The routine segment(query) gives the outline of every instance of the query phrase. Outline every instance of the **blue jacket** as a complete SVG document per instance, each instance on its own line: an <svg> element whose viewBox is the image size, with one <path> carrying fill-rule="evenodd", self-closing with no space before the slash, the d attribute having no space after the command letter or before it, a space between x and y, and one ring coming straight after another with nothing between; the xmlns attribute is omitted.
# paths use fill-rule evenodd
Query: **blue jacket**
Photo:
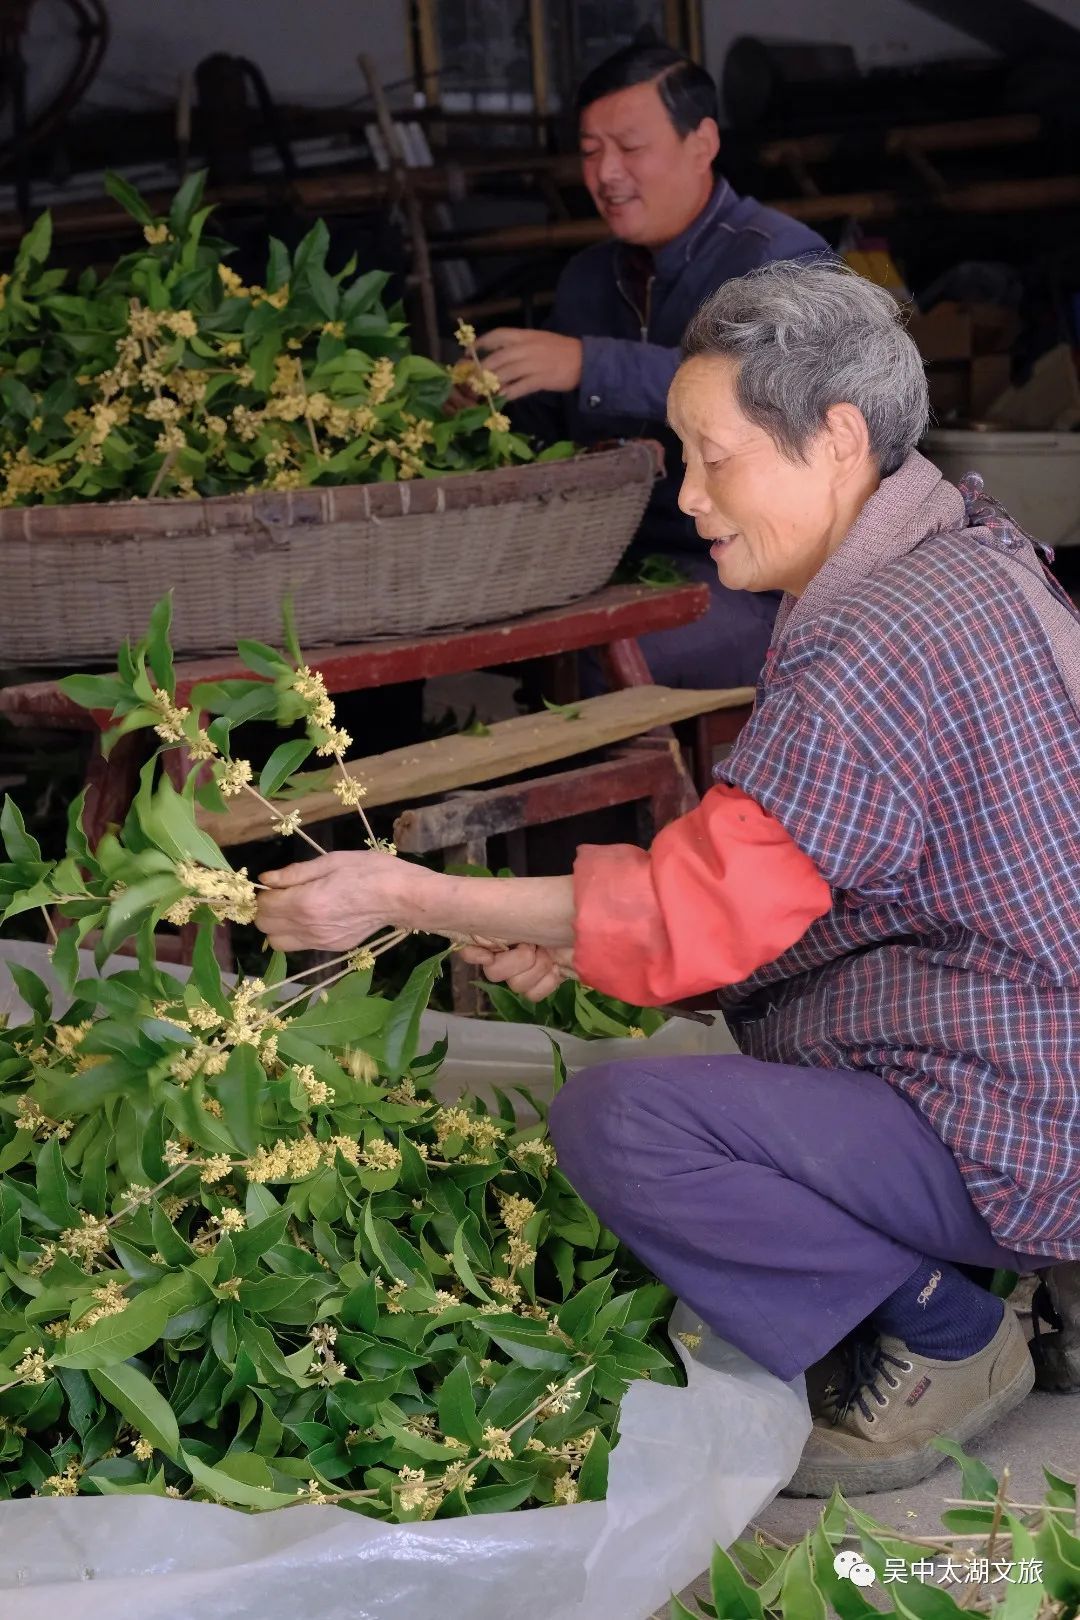
<svg viewBox="0 0 1080 1620"><path fill-rule="evenodd" d="M682 470L678 441L666 426L666 395L679 361L682 333L704 299L722 283L768 261L830 251L823 239L805 225L748 197L740 197L720 178L704 210L679 237L657 250L642 309L628 288L626 245L616 240L602 242L576 255L561 272L547 329L583 339L583 375L577 392L534 394L514 408L514 425L550 441L568 437L580 443L627 437L654 437L665 444L667 473L656 486L634 544L635 552L702 551L692 523L677 510Z"/></svg>

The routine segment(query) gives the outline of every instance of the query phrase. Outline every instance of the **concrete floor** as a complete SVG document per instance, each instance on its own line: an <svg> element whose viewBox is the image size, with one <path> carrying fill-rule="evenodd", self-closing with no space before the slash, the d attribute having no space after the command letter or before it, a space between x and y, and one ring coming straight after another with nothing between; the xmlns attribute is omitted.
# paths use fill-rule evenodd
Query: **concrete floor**
<svg viewBox="0 0 1080 1620"><path fill-rule="evenodd" d="M1064 1395L1035 1392L996 1427L964 1449L980 1458L1000 1481L1003 1468L1009 1469L1009 1498L1018 1503L1039 1503L1045 1494L1044 1466L1071 1480L1080 1475L1080 1394ZM946 1508L946 1499L963 1496L959 1467L949 1459L925 1482L897 1493L851 1497L852 1505L884 1523L914 1537L942 1534L941 1514ZM778 1496L752 1523L788 1544L797 1543L819 1520L822 1502ZM708 1580L704 1575L681 1594L682 1600L696 1616L695 1594L708 1597ZM667 1610L659 1610L651 1620L667 1620ZM1027 1326L1026 1312L1021 1308L1021 1318Z"/></svg>

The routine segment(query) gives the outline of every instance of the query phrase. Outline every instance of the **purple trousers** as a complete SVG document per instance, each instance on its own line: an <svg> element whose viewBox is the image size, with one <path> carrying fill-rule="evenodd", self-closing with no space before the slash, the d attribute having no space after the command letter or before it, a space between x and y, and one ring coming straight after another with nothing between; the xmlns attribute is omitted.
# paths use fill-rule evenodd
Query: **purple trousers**
<svg viewBox="0 0 1080 1620"><path fill-rule="evenodd" d="M771 1064L738 1055L630 1060L592 1067L572 1078L555 1099L549 1122L561 1170L606 1225L714 1331L786 1381L807 1370L863 1321L928 1258L987 1268L1030 1269L1039 1262L1000 1247L967 1192L955 1158L915 1107L876 1074Z"/></svg>

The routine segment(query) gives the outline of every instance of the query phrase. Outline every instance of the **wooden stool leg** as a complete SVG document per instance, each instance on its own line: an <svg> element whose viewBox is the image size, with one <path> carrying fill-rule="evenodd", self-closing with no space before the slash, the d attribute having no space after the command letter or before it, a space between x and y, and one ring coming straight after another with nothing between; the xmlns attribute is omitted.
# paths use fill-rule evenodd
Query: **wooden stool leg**
<svg viewBox="0 0 1080 1620"><path fill-rule="evenodd" d="M596 649L605 676L613 690L655 683L644 655L636 638L616 639Z"/></svg>
<svg viewBox="0 0 1080 1620"><path fill-rule="evenodd" d="M107 760L102 754L100 733L94 737L85 775L86 796L83 815L83 823L90 849L94 849L109 826L123 823L136 791L144 744L138 733L131 733L118 740Z"/></svg>

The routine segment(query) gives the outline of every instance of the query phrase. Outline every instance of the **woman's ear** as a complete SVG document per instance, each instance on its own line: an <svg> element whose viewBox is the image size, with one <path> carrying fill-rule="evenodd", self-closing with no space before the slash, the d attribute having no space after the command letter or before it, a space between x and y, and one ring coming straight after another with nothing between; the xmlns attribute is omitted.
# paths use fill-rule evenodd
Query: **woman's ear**
<svg viewBox="0 0 1080 1620"><path fill-rule="evenodd" d="M825 429L835 463L839 471L847 473L861 470L871 456L868 427L865 419L858 407L846 402L841 402L829 408L826 414Z"/></svg>

